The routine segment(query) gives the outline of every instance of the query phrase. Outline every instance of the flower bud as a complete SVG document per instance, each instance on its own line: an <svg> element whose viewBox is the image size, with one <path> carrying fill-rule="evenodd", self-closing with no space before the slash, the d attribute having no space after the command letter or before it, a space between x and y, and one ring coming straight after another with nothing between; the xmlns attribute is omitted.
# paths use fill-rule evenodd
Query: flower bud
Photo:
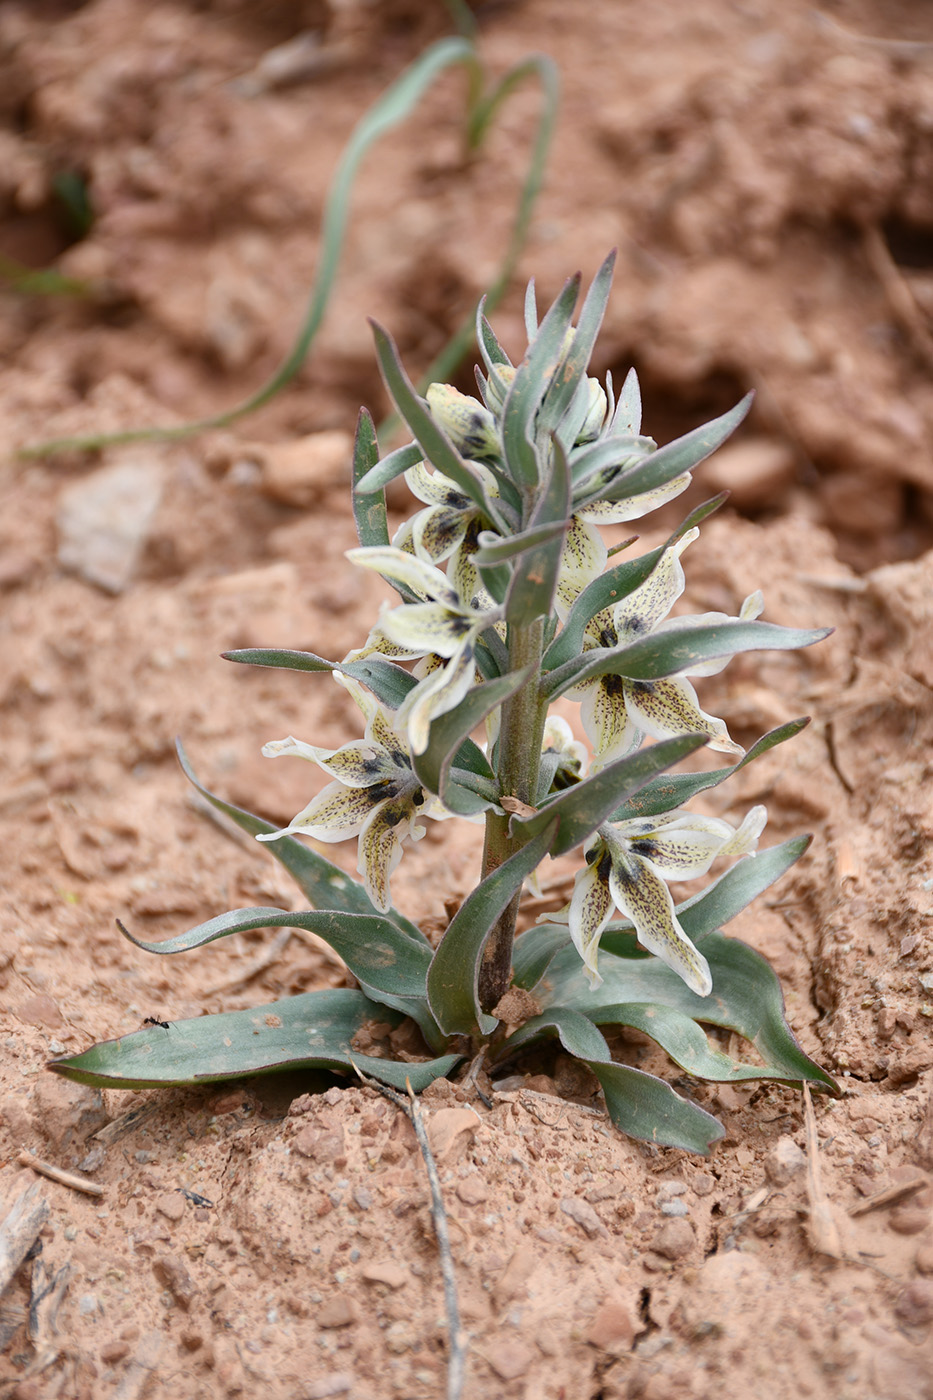
<svg viewBox="0 0 933 1400"><path fill-rule="evenodd" d="M585 382L588 395L588 406L586 416L576 438L576 443L584 443L597 439L604 424L608 407L608 400L604 389L596 378L588 377Z"/></svg>
<svg viewBox="0 0 933 1400"><path fill-rule="evenodd" d="M515 378L516 370L515 366L496 364L490 369L486 390L490 407L495 414L500 414L509 391Z"/></svg>
<svg viewBox="0 0 933 1400"><path fill-rule="evenodd" d="M479 400L466 395L449 385L434 383L427 388L426 397L432 415L459 451L469 458L482 458L497 455L501 450L494 417Z"/></svg>

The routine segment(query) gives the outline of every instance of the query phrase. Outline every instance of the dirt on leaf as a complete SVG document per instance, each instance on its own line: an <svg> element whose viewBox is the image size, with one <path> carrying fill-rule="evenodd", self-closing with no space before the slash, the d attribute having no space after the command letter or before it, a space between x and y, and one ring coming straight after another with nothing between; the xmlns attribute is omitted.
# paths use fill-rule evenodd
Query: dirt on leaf
<svg viewBox="0 0 933 1400"><path fill-rule="evenodd" d="M164 961L132 947L114 925L159 940L234 906L301 907L301 896L265 849L207 818L176 765L177 734L209 788L282 825L310 798L308 766L265 762L260 745L289 733L335 748L356 732L353 707L328 679L230 666L222 650L281 645L339 657L364 638L384 593L378 580L350 567L349 440L360 405L385 413L367 316L389 327L416 377L495 278L541 103L531 80L511 95L478 154L463 153L464 76L449 73L362 165L333 301L308 361L288 390L226 432L27 460L16 449L55 436L181 423L233 405L263 382L293 342L317 262L324 194L353 125L410 61L453 27L445 5L355 0L12 0L0 8L0 256L75 279L78 294L37 295L8 277L1 292L0 831L4 872L0 929L0 1189L5 1217L33 1177L27 1151L103 1189L96 1196L44 1179L40 1253L16 1271L0 1302L0 1385L14 1400L193 1400L249 1394L267 1400L432 1400L445 1394L448 1337L425 1171L407 1116L372 1089L319 1073L173 1091L97 1092L47 1074L46 1061L110 1036L344 983L343 965L317 937L264 930ZM783 981L789 1021L804 1048L840 1080L842 1098L816 1096L811 1130L796 1088L689 1084L643 1036L620 1036L615 1053L672 1079L722 1120L727 1134L706 1159L622 1139L580 1067L554 1053L485 1088L493 1107L448 1080L427 1091L469 1351L465 1395L521 1400L709 1400L729 1392L871 1400L933 1398L933 762L933 19L907 0L677 4L531 0L477 6L480 52L494 75L537 50L558 61L564 93L545 185L514 283L494 320L506 349L521 350L523 283L534 275L541 304L617 246L620 265L594 368L641 375L647 429L663 443L757 390L754 412L734 442L703 467L676 515L722 488L733 494L688 555L685 609L734 611L759 586L770 622L836 630L805 653L751 654L702 684L701 700L743 743L802 713L811 726L707 796L704 810L733 819L766 802L768 844L811 830L808 855L727 930L765 953ZM404 860L393 885L399 907L438 932L477 877L478 830L444 822ZM571 861L543 870L555 905L568 895ZM351 843L327 851L352 873ZM393 523L414 504L395 487Z"/></svg>

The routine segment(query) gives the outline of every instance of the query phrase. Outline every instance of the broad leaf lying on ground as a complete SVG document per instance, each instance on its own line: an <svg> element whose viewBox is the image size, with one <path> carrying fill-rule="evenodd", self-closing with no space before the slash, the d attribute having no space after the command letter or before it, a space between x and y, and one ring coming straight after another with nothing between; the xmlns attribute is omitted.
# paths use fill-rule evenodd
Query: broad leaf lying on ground
<svg viewBox="0 0 933 1400"><path fill-rule="evenodd" d="M133 1089L203 1083L306 1068L324 1068L352 1072L355 1065L373 1078L402 1089L408 1079L416 1093L450 1072L463 1056L450 1054L424 1062L399 1062L357 1053L352 1040L369 1022L399 1026L405 1017L353 990L339 989L306 993L263 1006L169 1023L168 1029L156 1025L94 1046L81 1054L54 1059L48 1067L63 1076L95 1087Z"/></svg>

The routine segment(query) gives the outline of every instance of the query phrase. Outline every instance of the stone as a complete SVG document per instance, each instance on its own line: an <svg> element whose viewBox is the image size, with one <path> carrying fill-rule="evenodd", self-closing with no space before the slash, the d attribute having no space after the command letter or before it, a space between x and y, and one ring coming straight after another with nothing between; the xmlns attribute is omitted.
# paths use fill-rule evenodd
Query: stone
<svg viewBox="0 0 933 1400"><path fill-rule="evenodd" d="M600 1306L586 1335L586 1342L613 1355L619 1355L631 1351L636 1334L636 1327L629 1309L622 1303L616 1300L608 1300Z"/></svg>
<svg viewBox="0 0 933 1400"><path fill-rule="evenodd" d="M560 1209L585 1231L591 1237L601 1235L606 1236L608 1232L593 1207L584 1199L577 1197L569 1197L561 1200Z"/></svg>
<svg viewBox="0 0 933 1400"><path fill-rule="evenodd" d="M307 1382L303 1389L299 1392L300 1400L327 1400L331 1397L346 1394L352 1391L355 1384L355 1378L351 1373L335 1373Z"/></svg>
<svg viewBox="0 0 933 1400"><path fill-rule="evenodd" d="M924 1206L910 1202L906 1202L892 1209L888 1218L888 1223L891 1229L902 1235L913 1235L922 1233L929 1225L931 1220L930 1210Z"/></svg>
<svg viewBox="0 0 933 1400"><path fill-rule="evenodd" d="M789 444L762 437L754 437L729 445L719 450L704 468L706 487L714 493L724 490L730 491L730 504L740 511L752 511L776 506L789 487L793 485L797 475L796 454Z"/></svg>
<svg viewBox="0 0 933 1400"><path fill-rule="evenodd" d="M509 1339L507 1340L497 1340L487 1347L484 1354L489 1365L499 1378L504 1381L514 1380L525 1374L534 1359L534 1352L522 1342Z"/></svg>
<svg viewBox="0 0 933 1400"><path fill-rule="evenodd" d="M455 1190L458 1198L463 1204L470 1205L482 1204L488 1197L488 1189L484 1179L477 1174L472 1174L457 1183Z"/></svg>
<svg viewBox="0 0 933 1400"><path fill-rule="evenodd" d="M125 590L134 575L162 498L165 478L165 466L150 448L123 453L118 461L91 473L63 490L59 498L57 518L59 564L63 569L78 574L90 583L110 593L119 594Z"/></svg>
<svg viewBox="0 0 933 1400"><path fill-rule="evenodd" d="M473 1110L465 1108L444 1108L433 1113L427 1124L427 1135L431 1151L437 1161L452 1164L462 1157L471 1143L479 1125L479 1118Z"/></svg>
<svg viewBox="0 0 933 1400"><path fill-rule="evenodd" d="M174 1299L184 1311L189 1311L198 1291L184 1263L175 1256L164 1256L153 1262L153 1269L157 1278L171 1293Z"/></svg>
<svg viewBox="0 0 933 1400"><path fill-rule="evenodd" d="M409 1280L409 1273L398 1264L388 1260L370 1262L361 1266L360 1275L365 1282L383 1284L393 1290L397 1290L404 1286Z"/></svg>
<svg viewBox="0 0 933 1400"><path fill-rule="evenodd" d="M696 1243L694 1228L687 1220L680 1218L672 1218L667 1220L656 1233L651 1243L653 1250L664 1258L674 1261L684 1258L692 1252Z"/></svg>
<svg viewBox="0 0 933 1400"><path fill-rule="evenodd" d="M241 458L259 461L261 469L260 488L264 494L287 505L306 509L319 503L333 490L342 490L349 485L353 448L352 438L345 431L333 430L315 433L296 440L273 444L250 443L240 454Z"/></svg>
<svg viewBox="0 0 933 1400"><path fill-rule="evenodd" d="M178 1192L165 1192L155 1198L154 1204L155 1210L174 1223L179 1222L184 1216L186 1207L184 1197Z"/></svg>
<svg viewBox="0 0 933 1400"><path fill-rule="evenodd" d="M293 1140L293 1146L296 1152L305 1157L320 1162L334 1162L345 1154L345 1145L343 1129L323 1130L307 1126L300 1130Z"/></svg>
<svg viewBox="0 0 933 1400"><path fill-rule="evenodd" d="M933 1275L933 1240L928 1238L920 1243L917 1248L914 1260L915 1266L920 1273L926 1275Z"/></svg>
<svg viewBox="0 0 933 1400"><path fill-rule="evenodd" d="M806 1168L806 1156L791 1136L782 1135L766 1155L764 1163L765 1171L769 1181L775 1186L782 1187L787 1185Z"/></svg>
<svg viewBox="0 0 933 1400"><path fill-rule="evenodd" d="M905 1287L899 1296L894 1308L895 1316L907 1326L920 1326L928 1324L933 1320L933 1283L925 1279L914 1280Z"/></svg>
<svg viewBox="0 0 933 1400"><path fill-rule="evenodd" d="M343 1295L336 1295L320 1308L316 1316L316 1320L319 1327L327 1329L341 1328L353 1324L356 1320L356 1314L351 1300Z"/></svg>

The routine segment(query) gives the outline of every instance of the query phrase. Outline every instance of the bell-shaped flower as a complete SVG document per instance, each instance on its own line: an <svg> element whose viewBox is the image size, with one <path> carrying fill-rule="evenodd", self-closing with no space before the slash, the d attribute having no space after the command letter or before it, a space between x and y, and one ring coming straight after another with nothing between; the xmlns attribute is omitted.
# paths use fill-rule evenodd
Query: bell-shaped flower
<svg viewBox="0 0 933 1400"><path fill-rule="evenodd" d="M474 681L476 642L481 633L501 620L501 608L475 607L463 598L444 573L425 561L392 546L352 548L346 555L351 561L404 585L425 601L388 608L385 604L378 623L379 632L390 642L404 648L408 656L436 656L442 661L409 692L398 712L398 722L406 727L410 748L419 755L428 747L430 724L434 718L454 708L464 698Z"/></svg>
<svg viewBox="0 0 933 1400"><path fill-rule="evenodd" d="M551 784L551 790L561 790L579 781L586 771L587 753L584 745L576 739L570 726L564 718L558 715L550 715L545 722L542 743L542 760L549 760L548 766L554 769Z"/></svg>
<svg viewBox="0 0 933 1400"><path fill-rule="evenodd" d="M587 867L577 873L571 902L561 914L544 916L569 923L571 938L582 959L587 979L593 988L602 981L596 964L600 938L615 909L633 923L639 942L676 972L693 992L705 998L713 988L708 963L684 931L677 918L667 882L691 879L706 873L716 858L753 854L768 817L765 807L756 805L737 829L724 820L675 811L660 817L636 819L601 826L586 850Z"/></svg>
<svg viewBox="0 0 933 1400"><path fill-rule="evenodd" d="M286 835L306 835L330 844L358 836L358 869L373 905L385 913L390 907L390 877L401 859L405 839L419 840L426 833L421 821L426 815L438 819L448 815L435 799L425 794L414 772L405 742L393 726L393 715L362 689L356 681L335 673L335 679L347 688L367 721L363 739L332 751L313 746L291 737L266 744L261 751L266 756L294 755L314 762L334 779L283 829L256 837L262 841L272 841Z"/></svg>
<svg viewBox="0 0 933 1400"><path fill-rule="evenodd" d="M705 733L712 749L740 757L744 751L730 739L725 723L700 709L695 690L684 677L690 670L650 682L611 674L594 676L569 689L568 696L581 700L581 721L594 749L594 770L634 751L646 734L658 740L687 733ZM699 535L696 527L667 549L647 580L615 606L602 611L588 622L584 637L584 650L621 647L658 631L686 585L679 554Z"/></svg>
<svg viewBox="0 0 933 1400"><path fill-rule="evenodd" d="M402 524L393 539L393 546L437 564L448 558L462 545L470 532L474 533L485 525L484 516L477 505L447 477L438 471L429 472L425 463L420 462L403 474L409 489L427 507ZM498 485L493 474L480 463L474 463L474 471L482 476L487 493L491 497L499 496Z"/></svg>
<svg viewBox="0 0 933 1400"><path fill-rule="evenodd" d="M464 394L450 385L434 383L429 385L425 396L432 416L443 429L454 446L466 457L473 460L498 456L502 450L494 416L479 400Z"/></svg>

